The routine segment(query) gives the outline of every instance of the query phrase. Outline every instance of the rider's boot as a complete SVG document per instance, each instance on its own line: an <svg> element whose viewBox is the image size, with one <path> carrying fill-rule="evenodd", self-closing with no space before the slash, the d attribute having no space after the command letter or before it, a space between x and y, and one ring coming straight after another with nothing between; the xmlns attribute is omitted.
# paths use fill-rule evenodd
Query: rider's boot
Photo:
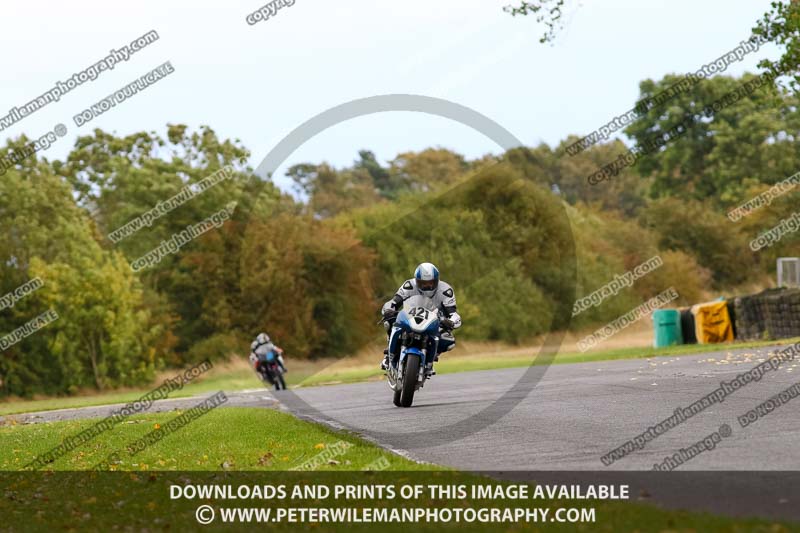
<svg viewBox="0 0 800 533"><path fill-rule="evenodd" d="M442 331L440 335L440 342L437 347L437 351L434 357L434 362L438 362L441 354L452 349L455 344L455 339L451 331ZM443 342L447 344L443 346ZM444 349L440 352L439 349L443 349Z"/></svg>
<svg viewBox="0 0 800 533"><path fill-rule="evenodd" d="M386 371L389 369L389 361L390 363L388 348L384 350L384 358L381 363L381 370Z"/></svg>

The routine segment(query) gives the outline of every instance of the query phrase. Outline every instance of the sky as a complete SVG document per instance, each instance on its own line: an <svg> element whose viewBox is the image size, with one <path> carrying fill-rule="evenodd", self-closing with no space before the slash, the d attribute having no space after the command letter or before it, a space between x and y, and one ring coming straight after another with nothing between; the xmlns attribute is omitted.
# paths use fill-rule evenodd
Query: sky
<svg viewBox="0 0 800 533"><path fill-rule="evenodd" d="M42 155L52 160L65 157L77 137L98 128L122 135L145 130L166 134L166 124L209 125L222 138L239 139L252 153L250 164L255 169L273 147L302 123L331 108L356 99L387 94L413 94L441 98L468 107L503 126L526 145L556 144L570 134L584 135L631 108L638 98L638 82L667 74L692 72L737 46L749 34L756 20L769 9L769 0L566 0L564 23L553 44L538 43L544 29L531 17L512 17L501 9L512 0L408 0L397 2L358 0L297 0L266 20L250 25L245 17L265 5L263 1L242 0L220 1L151 0L114 4L92 0L66 3L4 0L0 84L0 118L12 107L22 105L152 29L161 38L108 71L1 132L0 140L25 134L34 139L64 123L68 132ZM410 112L387 112L352 119L327 129L295 150L275 172L275 182L287 189L284 170L294 163L326 161L338 167L352 164L359 149L370 149L384 162L403 152L441 146L474 158L503 150L485 135L445 118ZM168 60L175 72L81 127L76 126L73 116ZM767 46L728 68L726 75L756 72L758 59L776 56L777 50Z"/></svg>

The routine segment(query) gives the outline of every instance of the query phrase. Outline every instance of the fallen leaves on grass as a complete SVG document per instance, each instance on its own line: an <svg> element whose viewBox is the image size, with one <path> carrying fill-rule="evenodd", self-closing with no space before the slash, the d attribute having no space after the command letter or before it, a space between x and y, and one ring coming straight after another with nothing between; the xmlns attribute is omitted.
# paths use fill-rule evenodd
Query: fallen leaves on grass
<svg viewBox="0 0 800 533"><path fill-rule="evenodd" d="M265 466L269 464L273 458L274 457L272 453L268 452L258 459L257 465L260 466Z"/></svg>

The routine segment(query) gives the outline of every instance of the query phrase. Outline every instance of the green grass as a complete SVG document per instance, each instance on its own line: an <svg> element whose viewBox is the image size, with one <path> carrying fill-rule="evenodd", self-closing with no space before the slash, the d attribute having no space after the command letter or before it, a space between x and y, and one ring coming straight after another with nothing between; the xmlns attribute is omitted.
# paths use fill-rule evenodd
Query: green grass
<svg viewBox="0 0 800 533"><path fill-rule="evenodd" d="M135 390L115 391L93 395L10 402L0 405L0 415L8 415L20 413L82 407L132 402L148 392L147 387ZM196 382L189 383L182 389L173 392L168 396L171 398L188 397L212 391L223 390L230 391L261 387L260 383L251 370L240 370L230 373L214 373ZM174 375L178 375L179 371L175 370Z"/></svg>
<svg viewBox="0 0 800 533"><path fill-rule="evenodd" d="M89 470L115 452L119 453L122 462L114 468L120 470L144 471L152 469L185 471L198 470L289 470L339 442L345 442L351 446L339 445L331 449L345 451L334 459L339 464L325 464L316 470L359 470L383 457L388 461L390 470L417 470L423 467L346 433L335 432L322 426L301 421L292 416L273 409L218 407L133 456L127 451L128 445L179 415L180 411L134 416L53 462L48 468L54 470ZM75 435L94 424L96 420L77 420L62 422L0 426L0 470L18 470L38 456L59 445L65 438Z"/></svg>
<svg viewBox="0 0 800 533"><path fill-rule="evenodd" d="M559 354L551 364L564 364L685 355L788 344L797 342L800 338L740 343L681 345L664 348L626 348L584 353L574 352ZM0 405L0 416L29 412L130 402L138 398L148 390L144 389L132 391L102 393L97 395L10 402ZM251 369L242 367L222 372L211 370L211 375L170 394L171 398L185 397L218 390L231 391L263 387ZM479 356L461 356L457 352L443 356L436 368L438 374L522 367L531 365L533 355L495 355L483 358ZM382 374L376 363L370 367L358 366L353 368L327 369L314 373L293 371L285 376L290 387L321 385L335 383L350 383L378 379ZM545 364L544 359L534 364Z"/></svg>

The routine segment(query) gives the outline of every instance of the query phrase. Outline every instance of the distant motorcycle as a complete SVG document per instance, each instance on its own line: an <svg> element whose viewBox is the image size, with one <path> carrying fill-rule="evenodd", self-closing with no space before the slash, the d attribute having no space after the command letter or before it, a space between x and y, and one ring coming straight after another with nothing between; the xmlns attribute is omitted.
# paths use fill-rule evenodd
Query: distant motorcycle
<svg viewBox="0 0 800 533"><path fill-rule="evenodd" d="M266 355L264 360L259 361L257 357L251 355L251 360L254 360L255 368L263 382L267 382L274 386L275 390L285 390L287 387L283 375L284 373L277 360L277 354L273 351L269 351Z"/></svg>
<svg viewBox="0 0 800 533"><path fill-rule="evenodd" d="M397 407L408 407L412 405L415 392L424 386L427 376L425 370L426 365L433 362L437 353L439 337L440 314L432 299L421 295L409 297L404 303L403 308L397 315L393 328L398 330L400 348L399 355L391 359L387 373L387 381L394 393L393 402Z"/></svg>

